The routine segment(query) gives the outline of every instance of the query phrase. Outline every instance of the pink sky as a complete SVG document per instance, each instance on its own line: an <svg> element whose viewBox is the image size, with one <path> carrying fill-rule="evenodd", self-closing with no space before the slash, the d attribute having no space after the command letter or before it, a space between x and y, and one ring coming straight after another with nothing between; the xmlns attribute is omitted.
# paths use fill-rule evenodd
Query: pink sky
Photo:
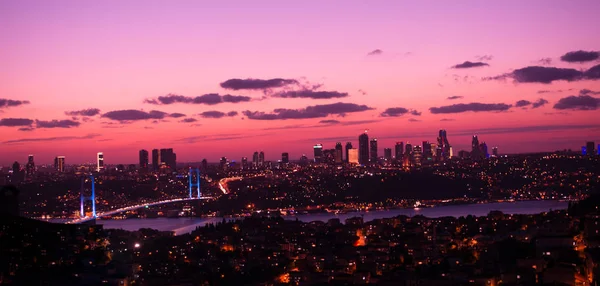
<svg viewBox="0 0 600 286"><path fill-rule="evenodd" d="M267 159L278 160L282 152L289 152L292 160L312 153L312 144L321 143L330 149L338 141L350 141L357 147L357 137L366 128L371 136L379 138L380 153L398 141L435 141L439 129L446 129L455 151L470 148L470 133L476 134L490 146L498 146L501 153L544 151L569 148L577 149L590 139L600 143L599 107L592 110L556 109L552 107L562 98L579 95L581 88L600 92L600 80L590 79L546 83L482 80L529 66L541 65L538 61L544 57L552 60L546 67L570 68L583 71L600 64L598 60L576 63L561 61L560 57L569 51L600 51L600 40L596 27L600 27L600 1L462 1L458 4L444 1L185 1L25 1L0 1L0 37L3 43L0 55L0 99L25 100L30 104L0 108L0 119L21 118L46 121L72 119L64 112L98 107L101 112L85 121L78 116L79 126L68 128L42 128L34 123L32 131L19 131L24 126L1 126L0 166L25 161L28 154L34 154L38 163L49 163L56 155L65 155L68 163L93 162L98 151L104 152L107 163L136 163L138 149L174 148L180 162L202 160L216 161L222 156L237 160L264 149ZM219 84L231 78L273 79L282 78L323 85L317 90L349 93L348 97L325 99L297 99L272 97L281 89L263 90L225 90ZM252 120L241 114L245 110L270 113L277 108L295 109L337 102L367 105L371 110L310 119ZM428 108L464 103L501 103L513 105L519 100L535 101L542 97L549 102L538 108L511 108L503 112L469 112L433 115ZM213 93L248 96L254 99L243 103L154 105L143 102L170 93L192 97ZM157 123L147 120L124 123L101 116L110 111L130 109L184 114L199 121L192 124L179 122L182 118L169 118ZM380 117L381 113L392 106L421 112L421 116ZM240 112L237 116L208 120L197 115L204 111ZM296 128L319 125L319 121L335 119L341 122L378 121L362 124ZM450 68L465 61L484 62L490 66L460 69ZM463 96L462 100L447 100L448 96ZM366 55L377 48L383 52L377 55ZM493 58L477 59L486 54ZM553 91L539 95L540 90Z"/></svg>

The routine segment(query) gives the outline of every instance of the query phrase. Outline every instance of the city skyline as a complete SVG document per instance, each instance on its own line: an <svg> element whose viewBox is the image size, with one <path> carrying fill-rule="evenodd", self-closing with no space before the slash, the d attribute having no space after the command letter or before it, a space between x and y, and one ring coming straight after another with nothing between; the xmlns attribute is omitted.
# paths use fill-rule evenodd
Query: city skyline
<svg viewBox="0 0 600 286"><path fill-rule="evenodd" d="M576 6L560 1L511 1L500 4L472 2L462 5L447 3L386 3L377 6L351 1L342 6L331 3L299 3L261 2L254 4L237 1L235 5L183 1L177 5L149 1L108 2L95 5L73 1L16 1L0 3L0 16L10 29L0 29L0 36L8 41L0 60L4 63L0 68L0 145L0 165L8 166L15 161L25 162L28 154L36 154L36 161L51 164L56 156L66 156L68 164L96 161L96 152L104 152L107 164L138 161L138 151L166 147L175 149L181 161L217 160L224 155L234 158L250 157L255 150L265 150L266 160L275 161L286 151L292 161L304 154L312 154L311 146L322 143L325 149L350 141L358 148L357 134L366 129L377 138L379 155L399 141L420 145L422 141L437 142L437 130L447 130L454 153L471 149L471 137L478 134L491 148L498 145L502 154L552 151L566 149L578 150L588 141L600 142L600 125L589 119L598 116L600 85L600 40L588 26L600 25L595 13L600 3L590 0ZM241 25L255 32L249 33L233 28Z"/></svg>

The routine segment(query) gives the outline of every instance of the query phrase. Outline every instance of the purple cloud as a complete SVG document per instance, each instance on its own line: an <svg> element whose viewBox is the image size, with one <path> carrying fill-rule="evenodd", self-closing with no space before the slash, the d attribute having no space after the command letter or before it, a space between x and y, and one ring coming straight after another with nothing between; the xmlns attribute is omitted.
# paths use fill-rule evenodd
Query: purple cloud
<svg viewBox="0 0 600 286"><path fill-rule="evenodd" d="M383 52L383 51L379 49L376 49L372 51L367 54L369 56L377 55L381 55Z"/></svg>
<svg viewBox="0 0 600 286"><path fill-rule="evenodd" d="M473 68L478 67L489 66L489 64L482 62L474 62L466 61L462 63L452 66L452 68L457 69Z"/></svg>
<svg viewBox="0 0 600 286"><path fill-rule="evenodd" d="M0 119L0 126L9 127L26 126L30 126L32 125L34 121L30 119L22 118L2 118L4 119Z"/></svg>
<svg viewBox="0 0 600 286"><path fill-rule="evenodd" d="M277 78L265 80L259 79L251 79L253 78L241 79L235 78L233 79L229 79L224 82L220 83L220 86L225 89L238 90L242 90L246 89L253 90L262 90L266 89L283 87L289 85L296 85L300 83L294 79L287 79Z"/></svg>
<svg viewBox="0 0 600 286"><path fill-rule="evenodd" d="M17 143L36 142L59 141L66 141L79 140L90 139L95 138L101 136L100 134L87 134L89 135L81 136L61 136L57 137L35 138L30 138L18 139L5 141L2 143L9 144Z"/></svg>
<svg viewBox="0 0 600 286"><path fill-rule="evenodd" d="M548 84L554 81L562 80L569 81L574 81L583 79L583 72L574 69L536 66L531 66L515 70L513 72L493 77L484 78L484 80L503 80L511 77L515 82L522 83L543 83Z"/></svg>
<svg viewBox="0 0 600 286"><path fill-rule="evenodd" d="M346 113L361 112L374 109L365 105L361 105L350 103L345 103L339 102L337 103L311 106L301 109L289 109L283 108L275 109L272 113L268 113L256 111L251 111L247 110L242 112L248 119L257 120L279 120L296 119L317 118L326 117L329 115L345 115Z"/></svg>
<svg viewBox="0 0 600 286"><path fill-rule="evenodd" d="M325 99L338 98L347 97L349 93L345 93L334 91L317 91L306 89L302 90L294 91L285 91L273 94L272 97L287 98L302 98L321 99Z"/></svg>
<svg viewBox="0 0 600 286"><path fill-rule="evenodd" d="M535 102L532 103L532 107L533 109L538 108L545 105L545 104L549 103L548 101L542 98L539 99Z"/></svg>
<svg viewBox="0 0 600 286"><path fill-rule="evenodd" d="M462 104L457 104L445 106L437 107L432 107L429 109L432 114L444 114L455 113L470 112L468 111L475 112L503 111L509 110L512 106L507 104L501 103L472 103L464 104L460 103Z"/></svg>
<svg viewBox="0 0 600 286"><path fill-rule="evenodd" d="M206 111L201 113L198 115L204 118L221 118L226 116L233 117L231 116L236 116L238 113L235 111L233 111L226 113L218 111Z"/></svg>
<svg viewBox="0 0 600 286"><path fill-rule="evenodd" d="M550 58L542 58L536 61L535 62L535 63L543 65L548 65L552 64L552 59Z"/></svg>
<svg viewBox="0 0 600 286"><path fill-rule="evenodd" d="M389 108L380 114L381 117L398 117L407 114L411 114L416 116L420 116L421 114L422 113L415 110L411 110L401 107L395 107L393 108Z"/></svg>
<svg viewBox="0 0 600 286"><path fill-rule="evenodd" d="M193 118L186 118L184 119L179 121L179 122L186 123L192 123L197 121L197 119Z"/></svg>
<svg viewBox="0 0 600 286"><path fill-rule="evenodd" d="M86 117L98 115L100 113L100 109L94 108L88 108L90 109L86 109L74 111L65 111L65 114L69 116L88 116Z"/></svg>
<svg viewBox="0 0 600 286"><path fill-rule="evenodd" d="M465 98L462 96L450 96L446 98L449 100L453 100Z"/></svg>
<svg viewBox="0 0 600 286"><path fill-rule="evenodd" d="M20 106L21 105L29 104L30 102L26 100L15 100L0 98L0 109L4 108Z"/></svg>
<svg viewBox="0 0 600 286"><path fill-rule="evenodd" d="M479 61L489 61L493 59L493 55L483 55L481 56L476 56L475 58Z"/></svg>
<svg viewBox="0 0 600 286"><path fill-rule="evenodd" d="M584 72L584 75L586 79L597 80L595 79L600 79L600 65L597 65L593 67Z"/></svg>
<svg viewBox="0 0 600 286"><path fill-rule="evenodd" d="M531 105L531 102L527 100L520 100L516 102L515 107L523 107Z"/></svg>
<svg viewBox="0 0 600 286"><path fill-rule="evenodd" d="M76 121L70 120L53 120L49 121L37 120L35 121L36 125L36 128L67 128L78 127L81 123Z"/></svg>
<svg viewBox="0 0 600 286"><path fill-rule="evenodd" d="M223 95L212 93L210 94L206 94L199 96L194 97L182 96L184 95L169 94L165 96L160 96L156 99L146 99L145 103L160 105L168 105L177 103L194 104L199 104L214 105L222 103L233 103L248 102L252 99L247 96L231 95L227 94Z"/></svg>
<svg viewBox="0 0 600 286"><path fill-rule="evenodd" d="M111 111L106 113L102 115L102 117L117 121L121 121L123 122L144 120L155 119L153 120L159 119L163 119L169 115L164 112L154 110L147 112L139 110L129 110L121 110Z"/></svg>
<svg viewBox="0 0 600 286"><path fill-rule="evenodd" d="M582 62L586 62L596 60L600 57L600 53L596 51L589 51L577 50L579 51L575 51L569 52L560 57L561 61L572 63Z"/></svg>
<svg viewBox="0 0 600 286"><path fill-rule="evenodd" d="M581 95L577 96L570 96L560 99L553 107L554 109L563 110L568 110L566 109L575 110L596 110L600 104L600 98L595 98L588 95Z"/></svg>

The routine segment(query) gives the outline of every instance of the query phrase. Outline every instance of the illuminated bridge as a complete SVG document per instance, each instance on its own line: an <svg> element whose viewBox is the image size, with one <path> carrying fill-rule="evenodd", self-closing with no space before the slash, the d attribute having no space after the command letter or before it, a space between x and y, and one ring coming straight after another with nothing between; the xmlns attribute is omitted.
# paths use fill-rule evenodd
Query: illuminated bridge
<svg viewBox="0 0 600 286"><path fill-rule="evenodd" d="M201 195L200 184L200 173L198 168L190 168L188 177L189 185L189 196L185 198L180 198L168 199L159 201L142 203L135 205L112 210L104 212L96 212L95 187L95 182L93 174L88 176L91 182L91 196L84 196L84 185L86 177L82 178L81 186L80 205L80 218L67 222L67 223L72 224L81 223L93 220L99 217L110 216L124 212L147 207L171 203L210 199L213 197L203 196ZM86 216L84 210L84 205L87 200L91 201L92 209L91 216ZM227 192L220 186L225 195ZM196 190L195 195L194 194L194 189Z"/></svg>

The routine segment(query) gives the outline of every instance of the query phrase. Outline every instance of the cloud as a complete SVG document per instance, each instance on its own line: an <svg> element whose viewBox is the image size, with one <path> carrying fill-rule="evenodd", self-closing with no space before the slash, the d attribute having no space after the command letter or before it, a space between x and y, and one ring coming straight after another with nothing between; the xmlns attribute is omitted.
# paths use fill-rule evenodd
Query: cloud
<svg viewBox="0 0 600 286"><path fill-rule="evenodd" d="M379 122L382 120L365 120L349 121L327 120L321 120L318 125L304 125L300 124L294 125L288 125L276 127L263 128L262 130L275 130L298 129L302 129L317 128L330 127L335 125L340 126L349 126L366 124Z"/></svg>
<svg viewBox="0 0 600 286"><path fill-rule="evenodd" d="M600 94L600 91L594 91L587 89L584 89L580 90L580 95L590 95L588 94L596 95Z"/></svg>
<svg viewBox="0 0 600 286"><path fill-rule="evenodd" d="M531 102L527 100L520 100L516 102L515 107L522 107L531 105Z"/></svg>
<svg viewBox="0 0 600 286"><path fill-rule="evenodd" d="M460 103L462 104L457 104L445 106L437 107L432 107L429 109L431 113L436 114L440 114L459 113L472 111L473 112L503 111L509 110L512 106L507 104L501 103L472 103L464 104Z"/></svg>
<svg viewBox="0 0 600 286"><path fill-rule="evenodd" d="M4 119L0 119L0 126L9 127L26 126L30 126L32 125L34 121L30 119L22 118L2 118Z"/></svg>
<svg viewBox="0 0 600 286"><path fill-rule="evenodd" d="M61 136L57 137L35 138L29 138L17 139L5 141L2 143L7 144L22 143L33 142L37 142L58 141L64 141L79 140L90 139L95 138L101 136L101 134L97 134L93 133L94 134L90 134L83 136Z"/></svg>
<svg viewBox="0 0 600 286"><path fill-rule="evenodd" d="M600 79L600 65L597 65L593 67L584 72L584 77L587 79L595 80L596 79Z"/></svg>
<svg viewBox="0 0 600 286"><path fill-rule="evenodd" d="M420 122L422 121L414 118L409 118L408 121L411 122Z"/></svg>
<svg viewBox="0 0 600 286"><path fill-rule="evenodd" d="M179 122L186 123L192 123L197 121L197 119L193 118L186 118L184 119L179 121Z"/></svg>
<svg viewBox="0 0 600 286"><path fill-rule="evenodd" d="M187 115L180 113L172 113L168 116L174 118L179 118L184 117Z"/></svg>
<svg viewBox="0 0 600 286"><path fill-rule="evenodd" d="M37 120L35 121L36 125L36 128L67 128L78 127L81 123L76 121L70 120L53 120L49 121Z"/></svg>
<svg viewBox="0 0 600 286"><path fill-rule="evenodd" d="M339 124L340 122L341 121L330 119L332 120L323 120L319 121L319 123L324 124Z"/></svg>
<svg viewBox="0 0 600 286"><path fill-rule="evenodd" d="M264 136L269 134L256 134L244 135L235 133L233 134L224 134L204 135L187 137L178 139L173 142L178 143L184 143L189 144L198 142L203 141L201 142L210 141L224 141L256 137Z"/></svg>
<svg viewBox="0 0 600 286"><path fill-rule="evenodd" d="M561 61L572 63L581 62L586 62L596 60L600 58L600 53L596 51L589 51L577 50L579 51L575 51L569 52L560 57Z"/></svg>
<svg viewBox="0 0 600 286"><path fill-rule="evenodd" d="M168 105L177 103L194 104L200 104L213 105L221 103L231 103L248 102L252 99L248 96L230 95L228 94L224 95L220 95L215 93L212 93L194 97L182 96L184 95L169 94L165 96L160 96L156 99L146 99L145 103L160 105Z"/></svg>
<svg viewBox="0 0 600 286"><path fill-rule="evenodd" d="M568 68L545 67L539 66L530 66L515 70L513 72L493 77L484 78L484 80L503 80L511 77L515 82L522 83L543 83L548 84L554 81L562 80L571 81L581 80L583 77L583 73L577 70Z"/></svg>
<svg viewBox="0 0 600 286"><path fill-rule="evenodd" d="M548 101L542 98L539 99L535 102L532 103L532 107L533 109L538 108L545 105L545 104L549 103Z"/></svg>
<svg viewBox="0 0 600 286"><path fill-rule="evenodd" d="M600 104L600 98L595 98L588 95L580 95L578 96L570 96L562 98L553 106L554 109L563 110L569 109L572 110L596 110Z"/></svg>
<svg viewBox="0 0 600 286"><path fill-rule="evenodd" d="M476 56L476 59L479 61L489 61L493 59L493 55L483 55L481 56Z"/></svg>
<svg viewBox="0 0 600 286"><path fill-rule="evenodd" d="M452 66L452 68L457 69L473 68L478 67L489 66L489 64L482 62L474 62L466 61L462 63Z"/></svg>
<svg viewBox="0 0 600 286"><path fill-rule="evenodd" d="M301 109L289 109L283 108L275 109L272 113L268 113L256 111L251 111L247 110L242 112L248 119L257 120L277 120L298 119L315 118L326 117L329 115L345 115L346 113L361 112L374 109L365 105L360 105L352 103L345 103L339 102L337 103L311 106Z"/></svg>
<svg viewBox="0 0 600 286"><path fill-rule="evenodd" d="M199 116L203 117L204 118L221 118L226 116L233 117L231 116L236 116L238 113L235 111L233 111L226 113L218 111L207 111L199 114Z"/></svg>
<svg viewBox="0 0 600 286"><path fill-rule="evenodd" d="M447 118L443 118L439 120L443 122L455 121L455 119Z"/></svg>
<svg viewBox="0 0 600 286"><path fill-rule="evenodd" d="M401 107L395 107L393 108L389 108L380 114L381 117L397 117L401 116L405 114L411 114L416 116L420 116L421 114L422 113L415 110L411 110Z"/></svg>
<svg viewBox="0 0 600 286"><path fill-rule="evenodd" d="M377 55L381 55L383 52L383 51L379 49L376 49L372 51L367 54L369 56Z"/></svg>
<svg viewBox="0 0 600 286"><path fill-rule="evenodd" d="M358 92L363 95L366 95L369 94L365 91L361 89L359 89Z"/></svg>
<svg viewBox="0 0 600 286"><path fill-rule="evenodd" d="M453 100L465 98L462 96L450 96L446 98L449 100Z"/></svg>
<svg viewBox="0 0 600 286"><path fill-rule="evenodd" d="M287 79L277 78L264 80L260 79L254 79L250 78L244 79L235 78L233 79L229 79L224 82L220 83L220 86L225 89L238 90L242 90L246 89L253 90L262 90L266 89L283 87L289 85L296 85L300 83L294 79Z"/></svg>
<svg viewBox="0 0 600 286"><path fill-rule="evenodd" d="M345 93L334 91L317 91L306 89L302 90L294 91L285 91L273 94L272 97L287 98L302 98L321 99L325 99L338 98L347 97L349 93Z"/></svg>
<svg viewBox="0 0 600 286"><path fill-rule="evenodd" d="M152 110L148 112L139 110L134 110L130 109L128 110L121 110L111 111L103 114L102 117L117 121L127 122L152 119L157 120L163 119L172 115L170 115L162 111Z"/></svg>
<svg viewBox="0 0 600 286"><path fill-rule="evenodd" d="M35 128L31 127L22 127L17 130L19 131L24 131L26 132L35 130Z"/></svg>
<svg viewBox="0 0 600 286"><path fill-rule="evenodd" d="M552 64L552 59L547 57L548 58L542 58L536 61L535 62L535 63L543 65L548 65Z"/></svg>
<svg viewBox="0 0 600 286"><path fill-rule="evenodd" d="M29 104L30 102L26 100L14 100L2 98L0 98L0 109L11 107L14 107L22 105Z"/></svg>
<svg viewBox="0 0 600 286"><path fill-rule="evenodd" d="M94 108L88 108L90 109L86 109L74 111L65 111L65 114L69 116L94 116L99 114L100 113L100 109Z"/></svg>

